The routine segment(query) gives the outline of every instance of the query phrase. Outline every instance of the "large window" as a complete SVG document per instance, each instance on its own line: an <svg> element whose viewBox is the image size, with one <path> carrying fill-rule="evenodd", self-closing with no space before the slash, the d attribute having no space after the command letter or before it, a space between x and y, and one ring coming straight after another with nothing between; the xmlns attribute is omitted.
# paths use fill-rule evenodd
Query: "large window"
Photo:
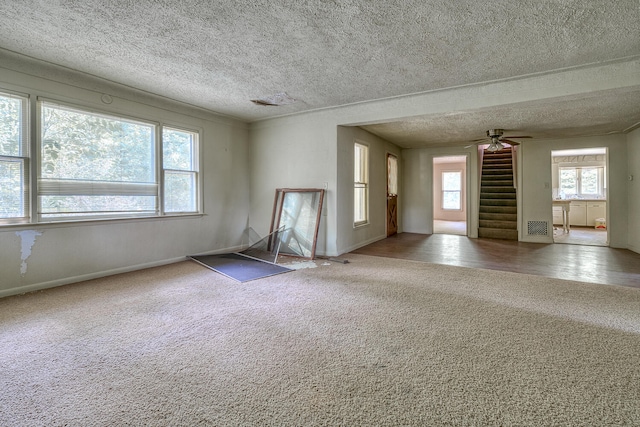
<svg viewBox="0 0 640 427"><path fill-rule="evenodd" d="M76 216L117 216L139 214L155 214L157 210L157 185L155 173L155 125L90 113L42 102L41 139L38 185L38 198L39 216L43 220Z"/></svg>
<svg viewBox="0 0 640 427"><path fill-rule="evenodd" d="M461 210L462 208L461 200L462 178L462 171L449 171L445 172L442 172L442 210Z"/></svg>
<svg viewBox="0 0 640 427"><path fill-rule="evenodd" d="M38 101L37 139L31 143L27 134L29 118L29 100L25 97L0 94L0 224L119 218L128 217L173 215L199 212L199 132L163 126L159 123L95 112L47 101ZM34 147L34 155L29 155L29 146ZM30 182L30 170L33 170L34 182ZM30 207L30 200L36 203Z"/></svg>
<svg viewBox="0 0 640 427"><path fill-rule="evenodd" d="M601 197L604 193L604 167L559 167L560 192L566 197Z"/></svg>
<svg viewBox="0 0 640 427"><path fill-rule="evenodd" d="M354 145L354 225L356 226L366 224L368 221L368 187L369 171L368 146L356 142Z"/></svg>
<svg viewBox="0 0 640 427"><path fill-rule="evenodd" d="M24 222L29 214L29 195L28 191L29 179L28 109L28 98L9 94L0 93L0 223Z"/></svg>

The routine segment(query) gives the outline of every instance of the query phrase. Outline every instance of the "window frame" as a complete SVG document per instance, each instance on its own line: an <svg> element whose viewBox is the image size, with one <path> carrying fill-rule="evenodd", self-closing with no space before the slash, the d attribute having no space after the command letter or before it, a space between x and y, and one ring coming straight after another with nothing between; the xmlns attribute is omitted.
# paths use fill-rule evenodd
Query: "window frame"
<svg viewBox="0 0 640 427"><path fill-rule="evenodd" d="M177 216L198 214L202 212L202 190L201 173L202 167L201 144L202 132L179 125L173 125L166 123L161 123L159 131L160 135L159 148L160 151L158 160L159 164L158 168L161 175L159 179L161 183L161 200L160 210L163 216ZM166 189L165 180L167 171L179 173L192 173L194 176L195 188L194 192L195 204L195 211L166 211ZM163 134L165 129L194 134L195 138L192 155L192 163L193 167L191 170L173 169L169 169L165 167L164 158L164 143Z"/></svg>
<svg viewBox="0 0 640 427"><path fill-rule="evenodd" d="M459 212L463 210L462 190L463 186L463 170L459 169L454 170L443 170L441 173L441 208L442 210ZM444 175L446 174L450 174L452 173L458 174L459 180L459 190L445 190L444 185L445 180ZM449 208L445 207L445 193L458 193L459 195L458 200L459 204L459 208Z"/></svg>
<svg viewBox="0 0 640 427"><path fill-rule="evenodd" d="M370 162L369 145L357 140L354 143L354 160L353 164L354 176L354 183L353 224L354 228L363 226L369 224L369 182ZM363 218L361 219L356 217L358 210L356 206L358 190L363 190L362 204L359 209L363 212ZM359 158L357 154L358 149L364 154ZM355 177L359 169L361 173L359 177ZM360 160L360 168L357 167L358 160Z"/></svg>
<svg viewBox="0 0 640 427"><path fill-rule="evenodd" d="M19 143L20 147L20 155L14 155L0 154L0 161L15 162L20 163L21 177L22 216L10 217L12 216L0 217L0 227L7 225L25 224L30 222L32 206L32 193L31 189L32 175L32 165L31 126L32 122L31 117L31 98L29 94L0 87L0 95L9 99L13 98L21 100L21 108L20 139Z"/></svg>
<svg viewBox="0 0 640 427"><path fill-rule="evenodd" d="M590 166L587 165L583 166L559 166L558 175L558 189L564 193L562 183L562 172L565 170L572 170L575 174L575 181L576 193L568 193L569 198L573 197L584 198L599 198L603 197L605 190L605 167L598 165ZM597 193L587 193L583 192L583 187L582 180L583 170L595 169L597 173Z"/></svg>
<svg viewBox="0 0 640 427"><path fill-rule="evenodd" d="M76 100L68 101L39 96L33 92L26 93L0 86L0 95L19 98L24 102L22 110L26 121L21 127L26 130L23 143L27 153L21 157L24 165L24 180L25 216L18 218L0 218L0 228L12 226L70 224L103 221L170 218L203 215L202 149L203 131L200 127L186 125L176 121L164 122L145 115L134 116L126 112L108 108L99 108L87 103L80 103ZM155 211L120 214L116 213L92 214L89 210L78 215L70 214L53 217L42 217L40 206L41 200L41 188L39 183L42 172L43 157L42 152L42 109L45 104L86 114L100 116L117 121L133 122L152 126L154 131L152 151L153 170L151 174L155 183L144 183L155 186ZM162 133L165 128L192 133L195 137L193 143L193 182L195 187L193 191L195 210L182 212L175 211L165 212L164 196L165 190L163 162L163 148Z"/></svg>

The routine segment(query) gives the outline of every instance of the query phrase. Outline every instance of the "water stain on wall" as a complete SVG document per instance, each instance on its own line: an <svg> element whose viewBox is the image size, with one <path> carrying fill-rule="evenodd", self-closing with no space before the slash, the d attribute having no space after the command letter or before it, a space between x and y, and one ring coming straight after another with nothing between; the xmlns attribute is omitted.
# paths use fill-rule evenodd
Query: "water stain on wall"
<svg viewBox="0 0 640 427"><path fill-rule="evenodd" d="M26 260L31 254L32 248L35 243L37 237L43 234L42 233L34 230L26 230L22 231L16 232L16 234L21 240L21 275L25 275L27 271L27 265Z"/></svg>

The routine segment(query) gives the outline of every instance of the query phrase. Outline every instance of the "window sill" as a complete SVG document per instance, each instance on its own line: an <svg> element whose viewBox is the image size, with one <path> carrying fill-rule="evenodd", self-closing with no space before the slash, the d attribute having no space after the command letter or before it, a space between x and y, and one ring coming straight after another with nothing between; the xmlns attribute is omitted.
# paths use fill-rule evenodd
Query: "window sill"
<svg viewBox="0 0 640 427"><path fill-rule="evenodd" d="M188 219L196 219L204 217L207 214L201 213L195 213L193 214L174 215L154 216L147 216L123 218L93 219L66 221L43 222L37 223L17 223L0 225L0 232L8 230L41 229L49 229L100 225L132 223L132 222L153 221Z"/></svg>

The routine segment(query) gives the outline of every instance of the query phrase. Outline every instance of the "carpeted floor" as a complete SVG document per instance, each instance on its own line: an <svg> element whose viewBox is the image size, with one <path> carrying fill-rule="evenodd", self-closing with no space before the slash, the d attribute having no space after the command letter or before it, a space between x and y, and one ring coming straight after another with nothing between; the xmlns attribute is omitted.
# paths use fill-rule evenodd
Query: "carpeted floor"
<svg viewBox="0 0 640 427"><path fill-rule="evenodd" d="M513 273L455 267L350 254L348 264L315 262L318 266L241 284L189 261L0 300L0 426L430 426L434 425L569 426L640 425L640 290L630 288L579 283Z"/></svg>

